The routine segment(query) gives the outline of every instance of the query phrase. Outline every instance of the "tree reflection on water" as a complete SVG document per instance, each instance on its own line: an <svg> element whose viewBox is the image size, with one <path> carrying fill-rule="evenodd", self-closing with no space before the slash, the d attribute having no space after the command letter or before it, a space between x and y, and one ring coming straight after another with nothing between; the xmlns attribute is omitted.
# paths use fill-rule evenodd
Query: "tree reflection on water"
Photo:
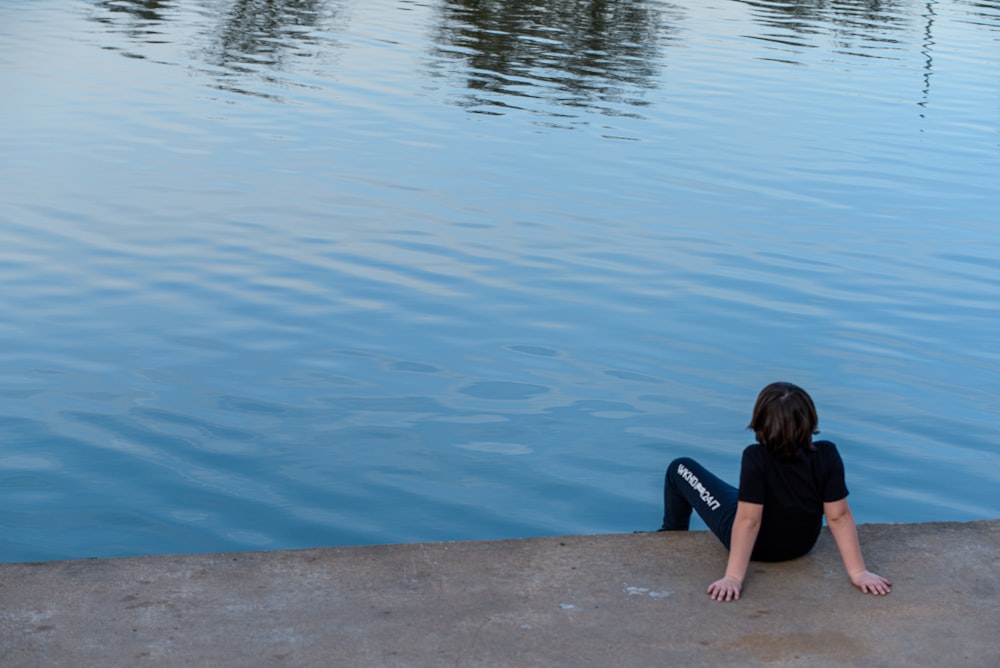
<svg viewBox="0 0 1000 668"><path fill-rule="evenodd" d="M280 87L289 85L293 82L280 73L297 68L292 63L301 59L315 66L319 62L326 62L342 47L331 35L331 28L341 11L341 3L321 0L235 0L222 13L212 37L202 51L204 60L215 68L219 88L228 91L276 99L272 93L264 93L242 82L247 78L255 78Z"/></svg>
<svg viewBox="0 0 1000 668"><path fill-rule="evenodd" d="M733 0L749 6L754 23L762 27L762 31L749 37L798 48L817 46L815 35L831 35L836 42L838 51L866 57L887 57L886 46L898 43L895 33L910 22L910 10L894 0ZM882 48L870 49L872 43L880 44Z"/></svg>
<svg viewBox="0 0 1000 668"><path fill-rule="evenodd" d="M172 6L170 0L104 0L94 3L94 6L113 14L129 16L138 21L159 22L165 19L164 11ZM110 17L96 16L94 20L109 24L115 23Z"/></svg>
<svg viewBox="0 0 1000 668"><path fill-rule="evenodd" d="M135 42L156 43L155 35L159 35L161 31L156 26L166 20L166 12L173 6L169 0L102 0L93 4L96 12L91 15L92 20L105 26L110 32L126 34ZM130 54L142 58L142 54Z"/></svg>
<svg viewBox="0 0 1000 668"><path fill-rule="evenodd" d="M479 113L502 113L502 107L517 106L519 98L527 106L533 97L568 106L598 106L604 113L622 113L620 105L644 106L642 91L655 86L663 43L673 38L680 11L671 5L623 0L549 0L543 3L532 0L447 0L440 5L440 26L433 45L433 52L446 62L460 61L465 65L457 70L437 65L435 73L442 76L460 75L471 92L462 104Z"/></svg>
<svg viewBox="0 0 1000 668"><path fill-rule="evenodd" d="M639 116L649 103L648 91L661 84L661 69L669 63L665 50L683 44L686 24L715 10L659 0L430 0L420 7L429 30L425 42L424 75L450 83L446 99L475 113L501 115L514 108L542 113L551 122L572 122L581 107L609 115ZM153 0L102 0L93 3L93 19L111 32L128 36L128 57L148 58L155 45L179 40L190 65L210 78L215 88L279 100L280 88L304 84L295 75L305 72L324 80L339 53L351 47L346 38L352 13L362 0L201 0L195 4ZM717 12L739 10L748 20L741 24L744 38L766 41L774 51L761 57L797 64L808 63L806 53L818 45L852 57L893 58L899 54L898 42L918 40L929 54L933 38L928 32L933 12L926 12L927 26L918 26L912 7L899 0L727 0ZM996 18L993 0L958 0L974 11ZM419 6L385 0L386 21L390 11ZM188 30L171 31L166 25L186 22ZM903 29L924 33L903 38ZM118 40L108 48L126 51Z"/></svg>
<svg viewBox="0 0 1000 668"><path fill-rule="evenodd" d="M213 45L205 51L213 65L229 67L241 72L252 71L262 66L280 68L287 54L310 55L322 41L314 35L325 18L339 9L339 4L320 0L235 0L221 16Z"/></svg>
<svg viewBox="0 0 1000 668"><path fill-rule="evenodd" d="M600 107L606 113L623 113L622 108L644 106L643 91L654 86L663 44L674 38L680 12L672 5L631 0L506 0L445 0L432 7L430 76L462 81L460 87L472 92L458 102L472 111L498 113L503 106L515 106L517 99L539 98L554 105ZM280 86L292 83L283 73L305 66L314 66L345 46L335 37L345 29L345 0L235 0L228 2L203 0L198 4L199 24L212 26L202 33L188 54L216 79L216 87L244 94L263 95L258 87L247 85L248 77ZM145 36L165 34L164 24L190 17L191 9L163 0L103 0L92 5L98 10L92 17L112 32L128 35L135 49L130 55L142 58Z"/></svg>

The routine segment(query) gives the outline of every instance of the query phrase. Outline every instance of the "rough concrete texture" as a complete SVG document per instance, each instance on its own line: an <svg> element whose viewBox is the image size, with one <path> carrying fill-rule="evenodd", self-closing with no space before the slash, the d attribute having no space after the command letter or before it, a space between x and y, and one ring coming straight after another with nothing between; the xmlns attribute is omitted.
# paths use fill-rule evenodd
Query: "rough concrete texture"
<svg viewBox="0 0 1000 668"><path fill-rule="evenodd" d="M885 598L861 594L846 579L834 544L826 529L812 554L789 563L753 563L740 602L711 602L704 590L723 570L727 553L708 532L579 536L481 542L387 545L271 552L150 557L0 565L0 666L324 666L775 666L1000 666L1000 520L965 523L862 525L859 530L869 568L892 579L895 591Z"/></svg>

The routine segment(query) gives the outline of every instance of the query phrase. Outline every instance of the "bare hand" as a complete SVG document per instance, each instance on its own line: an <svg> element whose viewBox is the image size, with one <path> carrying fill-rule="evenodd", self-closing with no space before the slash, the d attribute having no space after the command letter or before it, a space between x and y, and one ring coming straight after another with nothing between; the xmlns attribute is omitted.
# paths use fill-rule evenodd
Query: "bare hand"
<svg viewBox="0 0 1000 668"><path fill-rule="evenodd" d="M707 591L708 595L714 600L719 601L733 601L739 599L742 587L742 583L734 578L728 577L724 577L709 585Z"/></svg>
<svg viewBox="0 0 1000 668"><path fill-rule="evenodd" d="M883 577L865 570L851 576L852 583L859 588L862 592L877 595L886 595L891 593L891 582Z"/></svg>

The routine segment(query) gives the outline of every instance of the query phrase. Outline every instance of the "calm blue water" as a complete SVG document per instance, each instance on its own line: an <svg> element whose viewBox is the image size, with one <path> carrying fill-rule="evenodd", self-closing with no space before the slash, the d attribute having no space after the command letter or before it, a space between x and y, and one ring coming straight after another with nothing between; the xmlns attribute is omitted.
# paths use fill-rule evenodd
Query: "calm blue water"
<svg viewBox="0 0 1000 668"><path fill-rule="evenodd" d="M662 470L671 457L688 453L735 480L753 400L764 383L783 378L806 386L818 403L823 436L837 442L846 461L853 509L863 523L1000 518L1000 4L997 0L891 1L387 0L0 1L0 561L628 531L659 526Z"/></svg>

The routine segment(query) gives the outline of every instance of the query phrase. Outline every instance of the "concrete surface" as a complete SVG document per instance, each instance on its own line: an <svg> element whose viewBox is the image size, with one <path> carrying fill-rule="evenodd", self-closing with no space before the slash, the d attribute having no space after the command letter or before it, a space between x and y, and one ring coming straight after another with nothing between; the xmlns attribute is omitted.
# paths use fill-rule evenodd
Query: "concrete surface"
<svg viewBox="0 0 1000 668"><path fill-rule="evenodd" d="M705 587L723 573L726 553L708 532L576 536L481 542L390 545L269 552L150 557L0 565L0 666L214 666L607 666L615 668L661 666L969 666L1000 667L1000 520L965 523L861 525L860 532L868 567L892 579L895 591L885 598L861 594L848 582L827 530L810 556L779 564L752 564L741 601L723 604L706 598Z"/></svg>

